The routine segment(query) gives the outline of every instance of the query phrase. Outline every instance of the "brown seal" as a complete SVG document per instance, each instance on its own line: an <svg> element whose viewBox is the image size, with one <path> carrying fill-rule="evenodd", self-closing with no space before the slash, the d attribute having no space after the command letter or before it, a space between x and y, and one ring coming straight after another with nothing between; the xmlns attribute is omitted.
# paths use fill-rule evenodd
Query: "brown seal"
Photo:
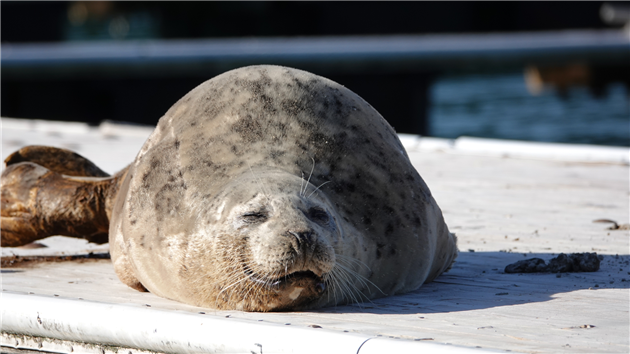
<svg viewBox="0 0 630 354"><path fill-rule="evenodd" d="M42 146L27 146L13 153L5 159L6 167L1 176L1 230L3 247L17 247L53 235L63 235L87 239L91 242L100 243L108 243L109 216L117 190L117 185L126 170L111 177L79 154L64 149Z"/></svg>
<svg viewBox="0 0 630 354"><path fill-rule="evenodd" d="M5 208L24 220L21 226L29 241L63 231L47 224L69 217L65 222L94 228L69 231L70 236L90 235L101 242L103 226L109 222L109 244L116 273L125 284L141 291L145 289L164 297L199 306L254 311L298 310L366 300L413 290L447 270L457 255L455 235L450 234L432 194L413 166L393 129L366 101L339 84L304 71L276 66L253 66L230 71L205 82L183 97L164 115L130 167L111 177L95 176L91 168L81 167L85 177L71 177L58 166L65 164L35 157L8 166L2 177L3 243ZM76 196L87 200L87 213L82 213L86 202L77 203L70 189L81 190ZM63 196L56 192L55 184L71 186ZM57 199L69 212L61 213L52 207ZM21 240L15 227L12 238ZM59 156L70 152L56 150Z"/></svg>

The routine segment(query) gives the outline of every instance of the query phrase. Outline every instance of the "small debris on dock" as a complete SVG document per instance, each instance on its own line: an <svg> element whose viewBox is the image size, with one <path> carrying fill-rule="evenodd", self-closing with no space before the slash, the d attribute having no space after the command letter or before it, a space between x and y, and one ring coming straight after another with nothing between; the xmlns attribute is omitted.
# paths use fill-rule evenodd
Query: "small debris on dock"
<svg viewBox="0 0 630 354"><path fill-rule="evenodd" d="M595 328L596 326L588 324L584 324L586 325L575 326L562 328L563 329L586 329Z"/></svg>
<svg viewBox="0 0 630 354"><path fill-rule="evenodd" d="M605 229L610 230L630 230L630 224L618 224L616 221L608 219L596 219L598 220L593 220L593 223L612 223L613 225Z"/></svg>
<svg viewBox="0 0 630 354"><path fill-rule="evenodd" d="M513 263L505 267L505 273L527 273L546 272L548 267L543 259L539 258L531 258Z"/></svg>
<svg viewBox="0 0 630 354"><path fill-rule="evenodd" d="M581 272L594 272L599 270L600 266L600 259L596 253L586 253L574 253L567 255L563 253L552 259L546 264L544 260L540 258L533 258L520 261L510 264L505 267L504 273L541 273L545 272L554 273Z"/></svg>

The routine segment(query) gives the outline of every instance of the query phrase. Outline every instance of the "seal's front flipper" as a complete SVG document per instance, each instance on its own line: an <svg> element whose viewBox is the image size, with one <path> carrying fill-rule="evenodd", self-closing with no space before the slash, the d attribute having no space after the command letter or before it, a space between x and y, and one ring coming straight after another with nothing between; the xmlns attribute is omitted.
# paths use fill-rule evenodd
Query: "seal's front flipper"
<svg viewBox="0 0 630 354"><path fill-rule="evenodd" d="M70 176L103 177L108 177L109 175L83 156L69 150L54 147L31 145L22 148L8 156L4 161L6 166L22 162L31 162L44 167L54 172L65 175Z"/></svg>
<svg viewBox="0 0 630 354"><path fill-rule="evenodd" d="M10 163L0 176L1 212L1 241L3 247L17 247L52 235L62 235L87 239L91 242L100 243L108 242L109 219L107 210L111 197L112 186L117 183L118 176L101 178L65 176L33 162Z"/></svg>

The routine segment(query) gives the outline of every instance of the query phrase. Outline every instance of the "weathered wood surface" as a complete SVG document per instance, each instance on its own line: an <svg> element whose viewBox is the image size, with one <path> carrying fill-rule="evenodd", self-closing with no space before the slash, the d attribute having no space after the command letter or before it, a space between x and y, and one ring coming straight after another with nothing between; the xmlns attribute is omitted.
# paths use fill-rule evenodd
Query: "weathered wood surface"
<svg viewBox="0 0 630 354"><path fill-rule="evenodd" d="M605 230L608 225L591 222L603 218L629 223L629 171L626 165L546 161L490 157L435 151L424 151L416 147L408 155L429 186L442 209L450 229L458 235L461 254L452 270L414 292L361 304L300 313L246 313L235 311L215 311L188 306L129 289L117 280L109 261L47 263L29 268L2 269L2 289L7 292L32 293L47 296L143 306L150 304L152 308L206 313L198 316L214 316L280 323L295 326L319 325L328 330L356 332L371 335L531 353L583 352L629 352L630 255L628 230ZM133 159L145 137L139 132L135 137L115 128L105 135L94 128L70 128L48 123L48 128L20 129L20 122L3 120L2 158L23 145L37 143L73 148L110 173L124 166ZM595 252L604 256L600 271L592 273L550 274L504 274L505 265L527 258L540 257L547 261L561 252ZM31 250L2 248L2 255L80 253L107 250L106 245L95 247L76 240L55 237L41 241L51 247Z"/></svg>

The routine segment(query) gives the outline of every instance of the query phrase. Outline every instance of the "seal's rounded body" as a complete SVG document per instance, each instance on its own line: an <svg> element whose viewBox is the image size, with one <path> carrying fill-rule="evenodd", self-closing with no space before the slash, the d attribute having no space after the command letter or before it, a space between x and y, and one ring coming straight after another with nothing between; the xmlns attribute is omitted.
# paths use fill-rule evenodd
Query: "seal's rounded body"
<svg viewBox="0 0 630 354"><path fill-rule="evenodd" d="M441 213L428 188L414 168L393 129L371 106L353 92L330 80L299 70L273 66L253 66L230 71L201 84L175 104L160 121L131 166L113 211L110 229L111 252L118 273L124 280L131 274L150 291L165 297L202 306L265 310L316 307L409 291L434 278L450 266L456 254L455 241L444 223ZM266 281L273 282L295 272L314 272L313 290L300 284L288 290L278 290L276 285L251 280L250 273L260 267ZM238 220L247 214L265 214L265 223L277 223L253 237L246 222ZM311 233L313 256L304 255L290 241L295 230ZM308 217L309 207L324 212L330 225L322 226ZM284 292L293 292L296 299L277 299ZM263 267L266 262L276 262L275 266ZM253 206L234 212L250 202ZM315 269L318 262L326 265ZM305 289L300 295L297 286Z"/></svg>
<svg viewBox="0 0 630 354"><path fill-rule="evenodd" d="M380 297L414 290L449 268L457 254L455 236L449 233L440 210L426 185L414 168L393 129L369 104L351 91L332 81L300 70L275 66L253 66L230 71L201 84L181 99L165 114L128 169L116 175L114 209L108 210L110 247L116 273L124 283L139 290L147 289L160 296L199 306L254 311L293 310L319 307Z"/></svg>

